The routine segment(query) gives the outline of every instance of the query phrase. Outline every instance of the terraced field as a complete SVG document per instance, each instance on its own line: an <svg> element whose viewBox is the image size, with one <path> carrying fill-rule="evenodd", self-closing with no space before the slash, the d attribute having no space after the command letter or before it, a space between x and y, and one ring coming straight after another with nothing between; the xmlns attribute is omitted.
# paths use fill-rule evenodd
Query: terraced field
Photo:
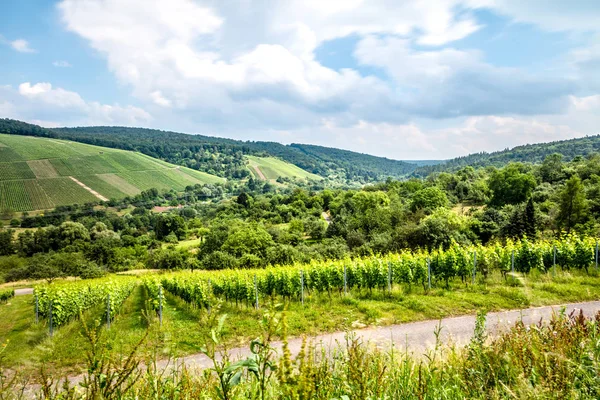
<svg viewBox="0 0 600 400"><path fill-rule="evenodd" d="M170 164L139 153L113 149L72 142L46 138L29 137L0 134L0 210L25 211L47 209L62 205L78 204L100 201L98 196L75 182L71 177L76 179L104 198L117 199L134 195L151 188L182 191L189 185L224 182L224 179L209 174Z"/></svg>
<svg viewBox="0 0 600 400"><path fill-rule="evenodd" d="M255 179L273 181L280 177L284 178L316 180L320 180L324 178L308 172L294 165L272 157L267 157L245 156L248 160L248 168Z"/></svg>

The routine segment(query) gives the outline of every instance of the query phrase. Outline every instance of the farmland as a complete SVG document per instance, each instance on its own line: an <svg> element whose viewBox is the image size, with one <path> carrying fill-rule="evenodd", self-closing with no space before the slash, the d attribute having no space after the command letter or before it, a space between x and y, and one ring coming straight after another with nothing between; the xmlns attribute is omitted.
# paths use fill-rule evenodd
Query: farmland
<svg viewBox="0 0 600 400"><path fill-rule="evenodd" d="M275 181L278 177L294 179L292 178L302 179L321 180L322 177L308 172L294 165L272 157L245 156L248 161L248 168L255 179Z"/></svg>
<svg viewBox="0 0 600 400"><path fill-rule="evenodd" d="M100 199L68 177L74 177L104 197L118 199L136 194L151 188L182 191L188 185L225 182L223 179L206 173L172 165L138 153L105 148L84 144L53 139L6 135L0 134L0 210L26 211L52 208L58 206L96 202Z"/></svg>
<svg viewBox="0 0 600 400"><path fill-rule="evenodd" d="M36 286L40 323L36 325L34 299L20 297L2 306L9 317L0 322L0 338L8 338L18 345L7 350L5 356L9 365L27 365L28 361L41 357L53 368L64 371L76 369L83 361L79 347L86 345L76 322L80 309L88 321L98 320L105 324L107 312L111 315L111 337L120 343L118 348L126 348L134 344L149 326L158 327L158 322L147 309L162 310L161 336L170 339L158 345L179 356L200 351L201 336L208 333L198 322L205 320L212 310L229 314L230 322L222 340L231 345L242 343L260 333L254 322L272 303L285 303L289 320L288 333L293 336L348 329L367 325L378 326L473 313L482 308L491 311L599 299L600 295L600 277L594 263L594 241L586 239L578 241L519 243L504 247L456 248L443 253L421 254L404 253L382 257L372 257L336 263L321 263L245 271L183 272L126 277L116 276L94 280L44 284ZM471 257L476 250L480 256L480 269L475 265L476 279L472 279ZM54 311L53 318L54 338L47 337L51 307ZM425 264L439 257L440 262L427 270ZM467 280L460 279L460 268L466 269ZM34 341L26 341L22 335L36 337ZM144 323L143 314L151 318ZM13 326L24 326L19 331ZM451 277L448 271L456 271Z"/></svg>

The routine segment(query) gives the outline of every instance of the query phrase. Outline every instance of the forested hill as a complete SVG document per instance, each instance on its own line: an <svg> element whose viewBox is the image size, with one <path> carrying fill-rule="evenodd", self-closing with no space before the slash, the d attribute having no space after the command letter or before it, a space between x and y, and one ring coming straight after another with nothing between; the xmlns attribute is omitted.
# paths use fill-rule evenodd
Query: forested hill
<svg viewBox="0 0 600 400"><path fill-rule="evenodd" d="M244 141L199 135L194 135L143 128L113 127L44 128L12 119L0 119L0 132L11 134L51 137L81 142L100 146L137 151L156 158L226 178L242 178L249 175L244 155L273 156L293 164L309 172L326 177L334 176L342 180L361 183L384 180L388 177L401 177L412 172L417 166L416 164L337 149L305 145L285 145L274 142L260 142Z"/></svg>
<svg viewBox="0 0 600 400"><path fill-rule="evenodd" d="M556 153L562 154L565 161L571 160L577 156L586 156L592 153L596 153L600 152L600 135L594 135L581 138L534 144L525 145L490 153L483 152L471 154L463 157L458 157L436 165L421 166L411 174L415 176L426 176L434 172L448 172L455 171L465 166L481 167L490 166L501 167L511 162L540 163L549 155Z"/></svg>

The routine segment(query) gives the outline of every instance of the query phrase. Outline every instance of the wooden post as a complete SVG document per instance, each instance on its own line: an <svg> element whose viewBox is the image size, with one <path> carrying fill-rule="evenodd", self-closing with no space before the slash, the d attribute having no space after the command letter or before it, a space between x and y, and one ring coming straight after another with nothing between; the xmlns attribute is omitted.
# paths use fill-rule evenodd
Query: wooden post
<svg viewBox="0 0 600 400"><path fill-rule="evenodd" d="M50 300L49 307L49 333L50 337L53 337L53 300Z"/></svg>
<svg viewBox="0 0 600 400"><path fill-rule="evenodd" d="M347 275L346 266L345 264L343 268L343 272L344 290L344 295L346 295L348 290L347 287Z"/></svg>
<svg viewBox="0 0 600 400"><path fill-rule="evenodd" d="M107 295L107 300L106 315L107 329L110 329L111 321L110 315L111 311L110 300L110 294Z"/></svg>
<svg viewBox="0 0 600 400"><path fill-rule="evenodd" d="M257 278L255 274L254 276L254 281L255 299L255 307L258 311L259 305L258 289L257 284Z"/></svg>
<svg viewBox="0 0 600 400"><path fill-rule="evenodd" d="M513 275L515 271L515 268L514 270L515 265L514 250L512 250L511 259L511 271Z"/></svg>
<svg viewBox="0 0 600 400"><path fill-rule="evenodd" d="M163 315L163 295L162 286L159 286L159 326L162 327Z"/></svg>
<svg viewBox="0 0 600 400"><path fill-rule="evenodd" d="M300 282L301 286L300 290L301 294L301 304L304 305L304 275L303 270L300 270Z"/></svg>
<svg viewBox="0 0 600 400"><path fill-rule="evenodd" d="M428 257L426 261L427 265L428 281L428 289L431 289L431 272L430 261Z"/></svg>
<svg viewBox="0 0 600 400"><path fill-rule="evenodd" d="M473 258L473 269L472 284L475 285L476 271L477 255L476 251L474 251Z"/></svg>
<svg viewBox="0 0 600 400"><path fill-rule="evenodd" d="M392 266L391 262L388 262L388 290L391 295L392 289Z"/></svg>

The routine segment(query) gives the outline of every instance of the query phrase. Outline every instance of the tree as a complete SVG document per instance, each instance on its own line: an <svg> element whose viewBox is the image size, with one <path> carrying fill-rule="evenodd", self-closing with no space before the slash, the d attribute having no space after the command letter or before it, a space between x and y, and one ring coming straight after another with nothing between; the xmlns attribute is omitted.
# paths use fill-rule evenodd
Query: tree
<svg viewBox="0 0 600 400"><path fill-rule="evenodd" d="M446 195L438 186L426 187L428 188L421 189L414 193L411 204L411 209L413 212L419 209L423 209L425 210L432 211L440 207L444 207L448 204L448 200Z"/></svg>
<svg viewBox="0 0 600 400"><path fill-rule="evenodd" d="M557 217L557 225L568 234L574 226L583 221L586 216L586 212L588 207L583 184L578 176L572 176L566 183L564 189L560 192L559 211Z"/></svg>
<svg viewBox="0 0 600 400"><path fill-rule="evenodd" d="M15 246L13 244L13 231L11 230L6 230L8 231L4 231L0 232L0 256L3 255L8 255L13 254L15 250Z"/></svg>
<svg viewBox="0 0 600 400"><path fill-rule="evenodd" d="M157 239L161 240L167 236L171 233L174 233L179 239L183 239L185 236L186 227L185 220L181 216L173 214L162 214L157 217L155 226L155 230Z"/></svg>
<svg viewBox="0 0 600 400"><path fill-rule="evenodd" d="M512 163L502 169L492 172L489 182L489 186L492 191L491 205L500 206L507 204L518 204L524 202L530 197L532 192L536 185L535 178L530 174L524 172L524 165L517 163Z"/></svg>
<svg viewBox="0 0 600 400"><path fill-rule="evenodd" d="M563 159L563 155L558 153L554 153L546 157L543 162L539 169L539 173L541 178L543 182L553 183L561 180L564 176L562 159Z"/></svg>
<svg viewBox="0 0 600 400"><path fill-rule="evenodd" d="M530 238L534 238L537 232L536 225L536 217L534 204L532 198L529 199L525 208L524 217L524 226L525 234Z"/></svg>

